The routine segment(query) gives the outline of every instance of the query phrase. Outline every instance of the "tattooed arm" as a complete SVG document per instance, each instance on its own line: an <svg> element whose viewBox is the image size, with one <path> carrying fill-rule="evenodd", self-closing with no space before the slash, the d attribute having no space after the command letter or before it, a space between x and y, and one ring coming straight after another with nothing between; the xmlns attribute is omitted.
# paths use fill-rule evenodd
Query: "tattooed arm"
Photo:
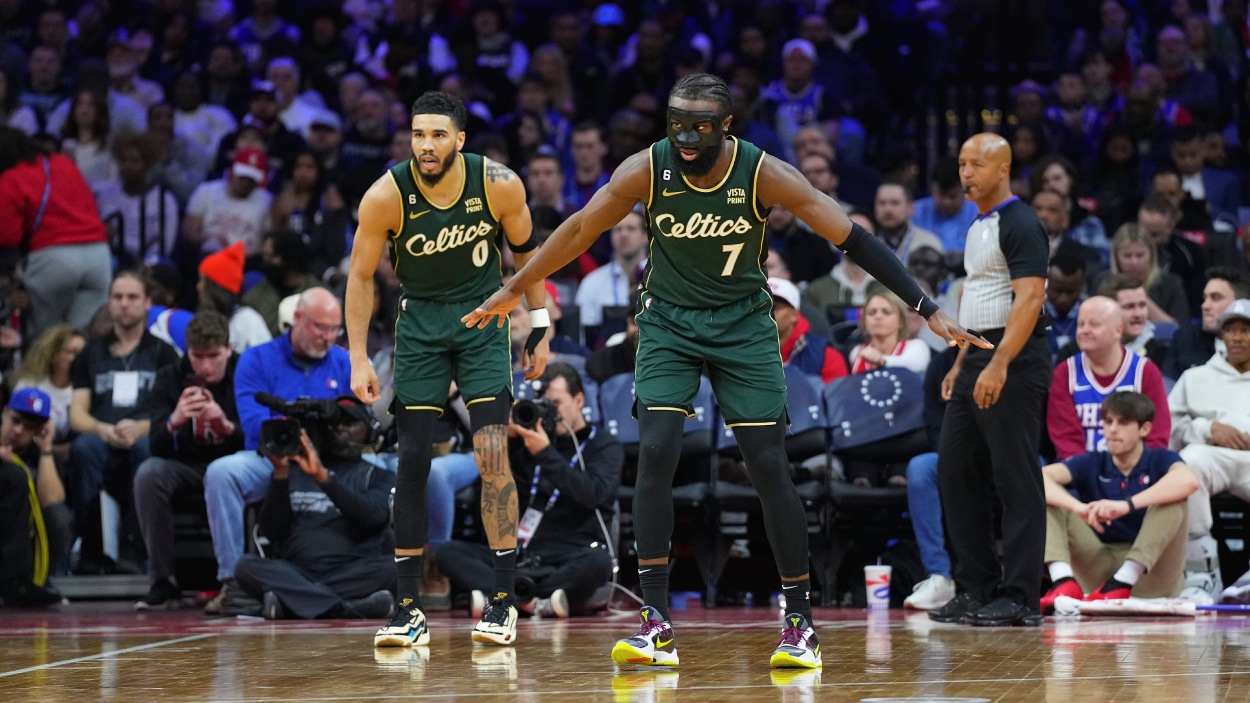
<svg viewBox="0 0 1250 703"><path fill-rule="evenodd" d="M510 245L522 245L530 241L534 232L524 186L520 178L507 167L486 159L485 164L485 187L491 212L500 222ZM527 371L526 380L538 379L544 371L549 353L550 334L538 344L532 357L527 356L523 361ZM546 296L545 279L540 278L524 289L528 309L536 310L546 306ZM521 268L537 253L537 249L517 253L514 248L517 269Z"/></svg>
<svg viewBox="0 0 1250 703"><path fill-rule="evenodd" d="M517 542L518 512L518 498L515 484L508 461L508 442L505 424L484 426L473 434L474 451L482 481L481 516L488 543L495 550L515 549Z"/></svg>

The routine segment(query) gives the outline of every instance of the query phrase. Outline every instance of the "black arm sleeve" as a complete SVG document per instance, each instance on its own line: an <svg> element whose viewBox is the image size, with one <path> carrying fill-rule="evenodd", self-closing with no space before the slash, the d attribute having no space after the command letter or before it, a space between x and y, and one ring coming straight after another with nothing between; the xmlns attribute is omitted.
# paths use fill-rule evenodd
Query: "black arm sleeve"
<svg viewBox="0 0 1250 703"><path fill-rule="evenodd" d="M939 309L935 303L927 298L901 262L886 246L857 224L853 223L850 233L842 245L841 250L857 264L902 299L904 303L927 319Z"/></svg>
<svg viewBox="0 0 1250 703"><path fill-rule="evenodd" d="M290 533L292 513L290 503L289 479L274 479L271 483L260 509L258 517L258 525L261 533L276 545L286 540ZM291 466L292 470L299 471L298 467Z"/></svg>
<svg viewBox="0 0 1250 703"><path fill-rule="evenodd" d="M395 481L395 474L382 469L374 469L368 487L364 493L359 493L339 482L332 476L321 485L321 490L329 497L345 518L358 527L370 530L378 528L386 524L390 520L389 495Z"/></svg>

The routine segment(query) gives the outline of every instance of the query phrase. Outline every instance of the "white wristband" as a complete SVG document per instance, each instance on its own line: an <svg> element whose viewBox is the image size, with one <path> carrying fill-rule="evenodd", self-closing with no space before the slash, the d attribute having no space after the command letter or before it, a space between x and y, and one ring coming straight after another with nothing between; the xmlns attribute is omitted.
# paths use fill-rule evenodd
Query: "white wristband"
<svg viewBox="0 0 1250 703"><path fill-rule="evenodd" d="M532 328L543 328L550 327L550 316L548 310L545 308L534 309L529 311L531 324Z"/></svg>

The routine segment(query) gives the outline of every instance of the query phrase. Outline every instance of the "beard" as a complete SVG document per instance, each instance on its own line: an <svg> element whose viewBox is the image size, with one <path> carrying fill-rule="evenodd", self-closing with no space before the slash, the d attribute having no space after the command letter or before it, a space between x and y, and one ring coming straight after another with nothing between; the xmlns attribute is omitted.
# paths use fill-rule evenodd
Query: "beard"
<svg viewBox="0 0 1250 703"><path fill-rule="evenodd" d="M434 187L445 177L459 152L454 149L443 161L440 169L436 172L431 174L424 171L418 165L417 172L423 184L429 187Z"/></svg>
<svg viewBox="0 0 1250 703"><path fill-rule="evenodd" d="M692 161L687 161L681 158L680 148L675 146L671 153L673 162L678 172L685 176L700 177L709 174L716 164L723 149L724 141L722 140L717 146L711 147L699 148L697 157Z"/></svg>

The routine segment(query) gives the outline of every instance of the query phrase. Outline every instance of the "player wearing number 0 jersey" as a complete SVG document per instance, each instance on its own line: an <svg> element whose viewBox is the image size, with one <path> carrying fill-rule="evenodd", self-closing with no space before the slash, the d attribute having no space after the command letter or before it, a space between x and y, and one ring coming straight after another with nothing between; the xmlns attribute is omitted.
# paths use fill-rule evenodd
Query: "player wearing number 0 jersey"
<svg viewBox="0 0 1250 703"><path fill-rule="evenodd" d="M672 482L679 458L684 421L689 413L705 366L720 409L736 436L751 481L760 497L769 540L780 574L787 607L781 637L769 660L774 667L820 668L821 656L810 607L806 520L800 499L792 484L784 448L787 421L785 385L776 326L771 317L772 300L763 268L766 215L772 205L783 205L846 253L929 320L931 329L951 343L987 343L963 329L925 298L896 257L878 241L850 222L834 200L814 189L798 171L747 142L728 136L731 102L727 85L714 75L696 74L680 79L669 95L666 139L627 159L583 209L566 220L510 282L463 319L467 325L485 328L495 317L503 320L526 288L575 258L640 202L648 209L650 251L636 319L639 332L635 384L635 409L641 438L634 510L640 581L645 602L639 632L614 644L612 657L618 664L676 666L678 659L668 609L668 556L673 525Z"/></svg>
<svg viewBox="0 0 1250 703"><path fill-rule="evenodd" d="M471 637L477 642L510 646L516 639L517 608L513 592L518 515L516 490L508 464L506 432L512 398L512 368L509 333L502 329L485 334L465 328L460 319L474 302L498 289L502 279L501 246L505 237L521 265L537 250L522 182L510 169L477 155L462 153L467 114L462 101L445 93L428 92L414 102L411 119L413 158L393 167L372 185L360 205L360 223L352 250L346 302L353 391L367 404L378 400L380 385L365 350L373 302L373 276L385 245L402 288L396 327L393 411L400 438L394 512L397 573L397 610L375 636L375 646L413 646L430 641L419 595L428 525L426 486L431 469L434 425L447 402L452 381L468 409L476 458L483 481L481 506L484 531L495 555L495 591ZM539 280L525 290L534 330L525 346L522 361L532 379L543 373L547 355L544 282Z"/></svg>

